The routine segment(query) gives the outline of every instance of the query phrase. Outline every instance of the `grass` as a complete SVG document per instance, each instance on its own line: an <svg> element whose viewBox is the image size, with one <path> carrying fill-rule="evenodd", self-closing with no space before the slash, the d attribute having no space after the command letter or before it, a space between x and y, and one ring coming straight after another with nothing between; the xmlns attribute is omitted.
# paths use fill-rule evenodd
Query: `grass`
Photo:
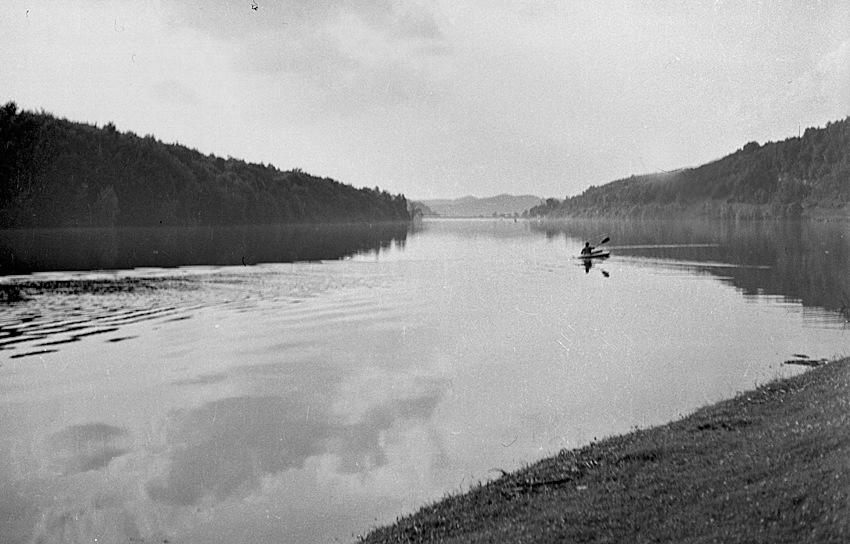
<svg viewBox="0 0 850 544"><path fill-rule="evenodd" d="M490 542L609 542L746 543L775 542L813 543L850 542L850 358L826 364L795 377L775 381L726 401L701 409L688 417L665 425L618 436L549 458L458 495L450 496L388 526L374 530L362 539L363 543L416 542L477 543Z"/></svg>

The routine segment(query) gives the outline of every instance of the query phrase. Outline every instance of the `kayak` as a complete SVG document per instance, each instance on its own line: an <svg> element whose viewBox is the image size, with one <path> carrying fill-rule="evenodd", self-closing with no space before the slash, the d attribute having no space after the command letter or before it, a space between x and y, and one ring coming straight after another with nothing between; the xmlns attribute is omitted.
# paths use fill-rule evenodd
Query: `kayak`
<svg viewBox="0 0 850 544"><path fill-rule="evenodd" d="M604 250L595 250L588 254L581 254L575 257L578 259L584 260L603 259L610 257L610 251Z"/></svg>

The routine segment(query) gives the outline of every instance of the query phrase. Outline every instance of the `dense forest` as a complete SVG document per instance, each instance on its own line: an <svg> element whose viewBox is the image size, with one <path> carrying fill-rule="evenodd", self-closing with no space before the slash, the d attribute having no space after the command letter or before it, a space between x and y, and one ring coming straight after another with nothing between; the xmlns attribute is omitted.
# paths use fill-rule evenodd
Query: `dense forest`
<svg viewBox="0 0 850 544"><path fill-rule="evenodd" d="M530 210L527 216L552 218L601 216L616 217L710 217L748 219L787 218L850 218L850 117L822 128L808 128L802 136L762 145L752 141L734 153L706 165L672 172L634 176L596 187L592 186L579 195L561 200L552 198Z"/></svg>
<svg viewBox="0 0 850 544"><path fill-rule="evenodd" d="M12 101L0 109L0 228L117 227L323 223L363 223L385 221L409 221L408 203L404 195L392 195L377 188L358 189L330 179L312 176L299 170L281 171L271 165L253 164L231 158L226 159L201 153L178 144L166 144L150 136L140 137L131 132L121 133L111 123L102 128L57 118L47 113L20 111Z"/></svg>

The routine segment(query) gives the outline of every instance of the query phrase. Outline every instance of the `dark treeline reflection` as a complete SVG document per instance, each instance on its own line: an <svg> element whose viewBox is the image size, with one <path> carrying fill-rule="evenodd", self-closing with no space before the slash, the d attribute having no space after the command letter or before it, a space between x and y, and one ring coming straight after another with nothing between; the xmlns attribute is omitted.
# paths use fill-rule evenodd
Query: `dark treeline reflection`
<svg viewBox="0 0 850 544"><path fill-rule="evenodd" d="M533 228L543 232L550 238L564 236L581 241L598 236L596 242L606 235L611 237L610 247L615 256L628 256L690 264L716 276L740 289L746 295L761 295L778 296L801 303L806 307L815 307L839 312L846 316L850 313L850 224L789 221L726 222L705 220L689 221L619 221L574 220L565 222L533 224Z"/></svg>
<svg viewBox="0 0 850 544"><path fill-rule="evenodd" d="M268 225L217 227L30 229L0 231L0 275L18 274L44 271L122 269L145 267L172 267L196 265L227 265L326 260L338 259L361 253L378 252L395 244L401 246L405 244L408 231L407 223L378 223L370 225Z"/></svg>

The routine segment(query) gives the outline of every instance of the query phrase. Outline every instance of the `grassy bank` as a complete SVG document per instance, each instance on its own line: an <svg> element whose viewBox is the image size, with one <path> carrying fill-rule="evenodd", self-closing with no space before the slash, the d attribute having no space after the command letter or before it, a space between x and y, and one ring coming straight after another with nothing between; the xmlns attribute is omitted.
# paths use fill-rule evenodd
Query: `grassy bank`
<svg viewBox="0 0 850 544"><path fill-rule="evenodd" d="M577 450L567 451L459 495L447 498L366 536L364 542L637 542L850 542L850 359L842 359L789 379L777 381L699 411L682 420L598 442Z"/></svg>

